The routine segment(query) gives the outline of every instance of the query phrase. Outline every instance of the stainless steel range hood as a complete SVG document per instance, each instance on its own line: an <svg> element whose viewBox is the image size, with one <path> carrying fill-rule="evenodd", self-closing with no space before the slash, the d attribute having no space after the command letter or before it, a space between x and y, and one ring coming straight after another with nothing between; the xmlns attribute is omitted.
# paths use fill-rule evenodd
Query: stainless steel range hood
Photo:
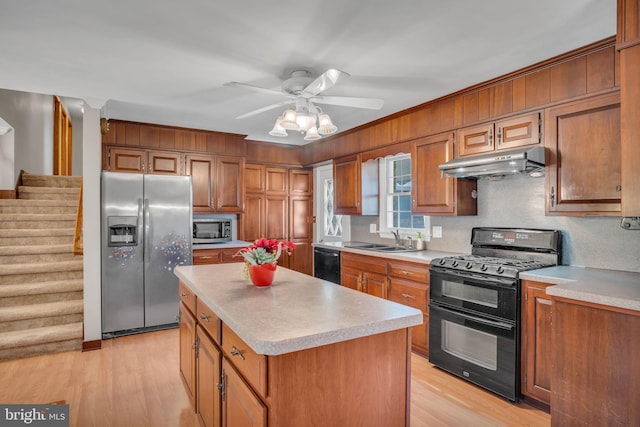
<svg viewBox="0 0 640 427"><path fill-rule="evenodd" d="M545 159L545 151L543 146L532 147L513 150L457 159L452 160L439 166L439 168L444 175L459 178L486 178L495 176L510 175L520 173L536 174L542 175L544 171Z"/></svg>

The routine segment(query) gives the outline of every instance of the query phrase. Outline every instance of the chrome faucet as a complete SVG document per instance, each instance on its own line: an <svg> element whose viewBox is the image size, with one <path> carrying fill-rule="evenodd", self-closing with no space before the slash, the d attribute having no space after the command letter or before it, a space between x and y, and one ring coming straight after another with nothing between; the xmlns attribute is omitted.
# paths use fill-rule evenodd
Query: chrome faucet
<svg viewBox="0 0 640 427"><path fill-rule="evenodd" d="M399 235L399 231L397 230L391 230L392 234L394 235L395 241L396 246L401 246L400 236Z"/></svg>

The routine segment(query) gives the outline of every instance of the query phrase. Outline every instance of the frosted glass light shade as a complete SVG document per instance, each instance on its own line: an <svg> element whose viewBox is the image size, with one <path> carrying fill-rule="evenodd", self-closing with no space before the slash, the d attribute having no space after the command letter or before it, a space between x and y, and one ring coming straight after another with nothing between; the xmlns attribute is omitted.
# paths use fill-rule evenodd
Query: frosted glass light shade
<svg viewBox="0 0 640 427"><path fill-rule="evenodd" d="M278 118L275 123L273 128L272 129L269 133L270 135L278 137L284 137L288 136L286 129L281 125L282 119Z"/></svg>
<svg viewBox="0 0 640 427"><path fill-rule="evenodd" d="M318 134L318 130L314 124L308 131L307 130L304 140L316 140L321 138L322 137Z"/></svg>
<svg viewBox="0 0 640 427"><path fill-rule="evenodd" d="M309 113L303 112L298 112L296 115L296 122L300 131L307 131L315 126L316 120L315 116Z"/></svg>
<svg viewBox="0 0 640 427"><path fill-rule="evenodd" d="M288 109L283 113L283 117L280 123L280 124L284 129L289 130L299 130L299 126L297 122L296 121L296 113L293 109Z"/></svg>
<svg viewBox="0 0 640 427"><path fill-rule="evenodd" d="M319 118L319 122L318 131L321 135L327 135L335 133L337 131L337 127L332 123L331 119L328 114L320 114L318 120Z"/></svg>

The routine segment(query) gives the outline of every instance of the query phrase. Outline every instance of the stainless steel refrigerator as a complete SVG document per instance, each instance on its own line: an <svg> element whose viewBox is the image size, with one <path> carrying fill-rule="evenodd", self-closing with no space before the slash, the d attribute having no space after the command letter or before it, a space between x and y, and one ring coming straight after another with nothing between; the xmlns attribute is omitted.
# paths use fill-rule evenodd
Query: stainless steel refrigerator
<svg viewBox="0 0 640 427"><path fill-rule="evenodd" d="M178 279L173 273L174 266L192 263L192 200L191 177L103 172L101 177L102 231L101 258L102 336L105 338L150 330L176 326L178 321Z"/></svg>

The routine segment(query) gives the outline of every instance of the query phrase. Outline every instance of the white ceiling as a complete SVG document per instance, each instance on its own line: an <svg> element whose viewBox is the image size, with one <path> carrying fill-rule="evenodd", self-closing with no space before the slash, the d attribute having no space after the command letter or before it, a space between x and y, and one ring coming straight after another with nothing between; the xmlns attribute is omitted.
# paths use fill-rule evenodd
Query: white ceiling
<svg viewBox="0 0 640 427"><path fill-rule="evenodd" d="M409 0L385 1L327 0L318 1L210 0L118 0L98 2L93 0L0 0L0 84L2 88L85 99L91 106L103 106L103 115L111 118L247 134L249 139L300 145L306 143L297 132L284 139L268 135L280 108L238 121L235 116L280 101L280 97L224 86L226 82L235 81L277 90L292 70L303 68L318 74L329 68L338 68L351 74L323 94L383 98L385 107L378 111L332 106L322 106L342 131L515 70L615 34L616 0L457 0Z"/></svg>

